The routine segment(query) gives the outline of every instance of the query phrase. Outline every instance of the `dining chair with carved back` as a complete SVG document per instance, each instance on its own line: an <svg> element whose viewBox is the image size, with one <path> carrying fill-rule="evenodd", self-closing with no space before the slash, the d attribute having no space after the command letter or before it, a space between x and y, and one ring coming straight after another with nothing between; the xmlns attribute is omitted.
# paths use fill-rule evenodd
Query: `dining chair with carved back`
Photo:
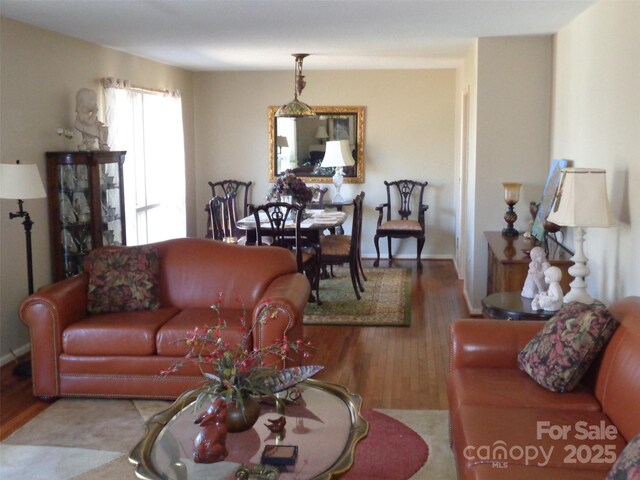
<svg viewBox="0 0 640 480"><path fill-rule="evenodd" d="M377 255L373 265L377 268L380 258L379 241L380 238L386 237L388 242L388 256L389 260L393 259L391 244L391 238L417 238L417 268L422 269L421 254L425 241L425 226L424 215L429 206L424 204L424 190L429 183L406 179L389 182L385 181L387 201L377 206L378 216L376 231L374 241ZM397 216L391 213L397 208Z"/></svg>
<svg viewBox="0 0 640 480"><path fill-rule="evenodd" d="M322 266L331 266L331 273L333 276L333 266L348 263L353 288L357 299L360 300L361 294L364 290L363 280L367 281L362 266L361 253L360 246L361 242L363 207L363 200L366 193L363 191L354 198L353 205L353 213L351 235L340 235L334 234L324 236L320 241L322 256L321 255Z"/></svg>
<svg viewBox="0 0 640 480"><path fill-rule="evenodd" d="M235 192L229 192L224 195L212 197L209 202L208 209L210 217L208 222L211 226L211 239L222 241L230 243L246 244L246 236L241 229L236 228L236 215Z"/></svg>
<svg viewBox="0 0 640 480"><path fill-rule="evenodd" d="M318 187L311 201L307 206L307 208L312 209L324 209L324 197L327 191L328 191L328 187L321 187L323 188Z"/></svg>
<svg viewBox="0 0 640 480"><path fill-rule="evenodd" d="M250 195L250 188L253 183L252 181L246 182L239 180L234 180L231 179L214 182L210 181L208 183L211 189L211 197L224 197L229 193L234 193L234 218L241 218L249 215ZM208 211L209 203L205 209L207 212L207 238L213 238L212 226L210 222L211 217ZM233 236L240 238L242 234L234 223L233 230Z"/></svg>
<svg viewBox="0 0 640 480"><path fill-rule="evenodd" d="M301 227L303 206L284 202L275 201L260 205L251 207L255 221L256 245L263 245L286 248L292 251L295 255L299 271L307 276L315 293L313 300L319 305L321 304L319 293L319 288L321 248L319 243L304 235Z"/></svg>
<svg viewBox="0 0 640 480"><path fill-rule="evenodd" d="M322 188L318 186L311 201L307 205L308 209L320 210L324 210L324 197L328 190L328 187L322 187ZM337 231L334 228L327 229L329 233L333 234Z"/></svg>

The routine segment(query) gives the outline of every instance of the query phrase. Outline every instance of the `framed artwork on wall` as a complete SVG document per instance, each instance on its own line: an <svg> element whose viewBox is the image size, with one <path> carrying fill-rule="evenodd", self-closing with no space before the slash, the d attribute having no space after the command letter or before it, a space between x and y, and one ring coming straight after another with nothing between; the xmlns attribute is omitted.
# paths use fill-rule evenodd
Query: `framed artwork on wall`
<svg viewBox="0 0 640 480"><path fill-rule="evenodd" d="M544 223L551 210L560 178L561 170L569 166L570 161L562 159L554 159L551 166L543 192L543 196L536 213L531 232L532 236L544 243L546 233L544 227Z"/></svg>
<svg viewBox="0 0 640 480"><path fill-rule="evenodd" d="M354 130L352 125L353 123L353 119L345 116L346 117L339 117L331 118L329 122L329 140L348 140L351 145L355 144L354 143L353 132Z"/></svg>

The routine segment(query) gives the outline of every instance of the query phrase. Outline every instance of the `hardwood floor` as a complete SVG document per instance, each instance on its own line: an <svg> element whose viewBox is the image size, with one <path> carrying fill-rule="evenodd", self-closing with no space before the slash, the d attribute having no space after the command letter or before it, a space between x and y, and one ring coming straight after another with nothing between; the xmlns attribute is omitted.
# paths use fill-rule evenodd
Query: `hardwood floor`
<svg viewBox="0 0 640 480"><path fill-rule="evenodd" d="M313 361L326 367L316 378L344 385L363 397L363 408L430 409L447 409L446 380L448 369L448 348L449 326L453 320L470 316L462 295L462 282L458 280L452 261L424 260L422 272L416 270L415 261L395 261L396 265L411 268L412 274L411 300L412 318L411 327L359 327L307 326L304 331L317 348ZM32 396L30 377L18 377L12 374L14 364L2 366L0 373L0 441L50 405ZM387 265L387 261L381 261L381 269ZM365 261L365 267L372 261Z"/></svg>
<svg viewBox="0 0 640 480"><path fill-rule="evenodd" d="M31 377L18 376L14 375L13 370L16 364L12 362L3 366L0 371L0 441L4 439L50 405L50 403L42 401L32 395ZM28 360L27 356L19 360Z"/></svg>
<svg viewBox="0 0 640 480"><path fill-rule="evenodd" d="M328 381L344 385L363 397L363 408L434 409L447 409L446 384L449 357L448 342L450 321L469 316L462 294L462 282L458 280L452 261L423 261L424 269L419 273L413 261L400 261L395 264L412 268L412 286L411 297L412 319L410 327L343 327L305 326L305 333L317 347L314 362L326 368L315 377Z"/></svg>

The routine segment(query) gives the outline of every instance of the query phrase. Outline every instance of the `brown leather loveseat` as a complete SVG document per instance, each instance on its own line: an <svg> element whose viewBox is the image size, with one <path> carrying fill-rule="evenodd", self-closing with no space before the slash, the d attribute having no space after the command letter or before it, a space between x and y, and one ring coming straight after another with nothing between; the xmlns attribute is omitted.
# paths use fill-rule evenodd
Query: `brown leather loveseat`
<svg viewBox="0 0 640 480"><path fill-rule="evenodd" d="M458 479L577 480L603 480L627 443L640 432L640 297L628 297L611 305L608 310L620 324L577 388L567 393L555 393L540 386L518 368L517 355L543 326L544 322L473 319L455 321L451 328L451 368L448 384L450 412L451 440L456 462Z"/></svg>
<svg viewBox="0 0 640 480"><path fill-rule="evenodd" d="M89 276L86 272L42 288L23 302L20 308L20 318L30 328L33 392L39 397L84 396L173 399L202 380L202 376L192 365L168 376L160 376L160 372L181 358L186 350L183 340L194 327L216 322L217 318L211 310L211 304L220 304L221 318L227 321L228 326L223 333L225 340L238 342L242 336L240 317L245 310L248 323L265 316L266 308L270 307L267 320L252 330L252 345L265 345L286 335L290 341L303 337L302 317L311 288L304 275L298 273L295 259L291 252L281 248L237 246L205 239L183 238L156 243L159 264L158 285L159 309L96 314L88 314L87 303Z"/></svg>

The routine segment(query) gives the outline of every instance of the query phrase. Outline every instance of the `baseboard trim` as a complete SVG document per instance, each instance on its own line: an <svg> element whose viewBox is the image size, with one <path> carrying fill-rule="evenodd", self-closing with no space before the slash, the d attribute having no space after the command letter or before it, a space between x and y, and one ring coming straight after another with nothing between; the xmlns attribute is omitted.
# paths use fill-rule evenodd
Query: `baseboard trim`
<svg viewBox="0 0 640 480"><path fill-rule="evenodd" d="M471 316L482 316L482 309L479 309L473 308L472 304L467 292L466 288L463 288L463 296L467 305L467 307Z"/></svg>
<svg viewBox="0 0 640 480"><path fill-rule="evenodd" d="M0 366L3 366L11 362L16 362L18 358L30 351L30 342L24 345L15 349L12 349L9 354L3 355L5 356L0 357Z"/></svg>

